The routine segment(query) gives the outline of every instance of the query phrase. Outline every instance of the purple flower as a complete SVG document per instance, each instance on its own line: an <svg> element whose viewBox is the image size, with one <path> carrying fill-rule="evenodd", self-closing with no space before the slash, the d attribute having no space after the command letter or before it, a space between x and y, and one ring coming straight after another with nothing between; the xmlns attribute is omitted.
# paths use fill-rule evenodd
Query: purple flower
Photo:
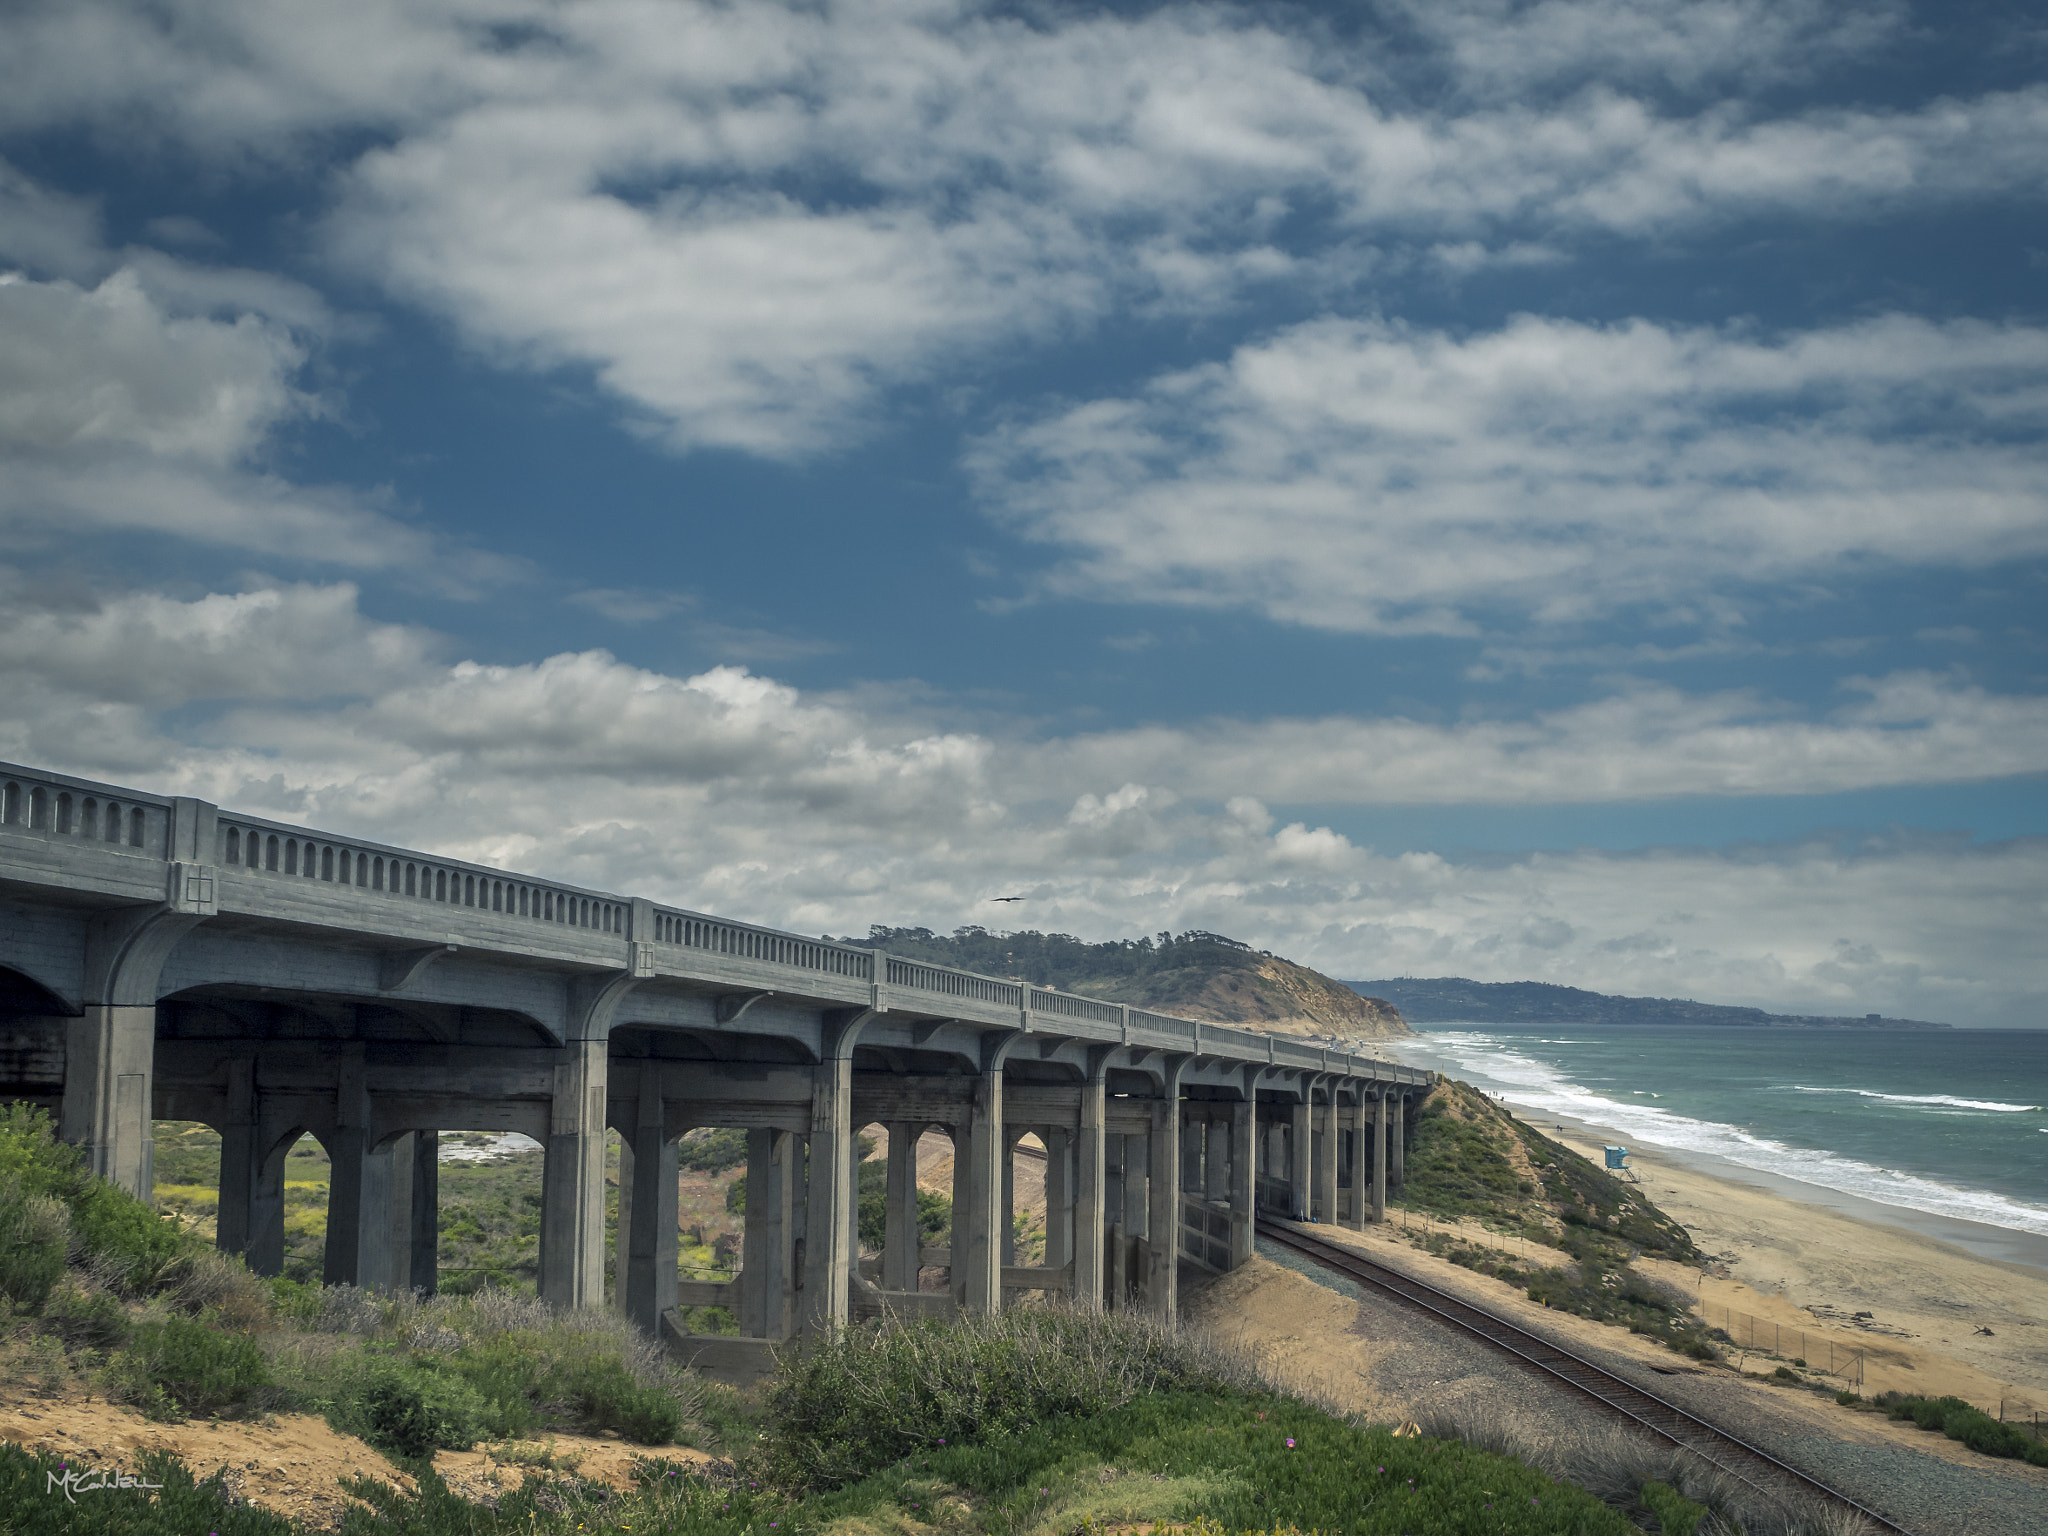
<svg viewBox="0 0 2048 1536"><path fill-rule="evenodd" d="M1294 1438L1288 1438L1285 1443L1288 1449L1295 1448L1296 1442Z"/></svg>

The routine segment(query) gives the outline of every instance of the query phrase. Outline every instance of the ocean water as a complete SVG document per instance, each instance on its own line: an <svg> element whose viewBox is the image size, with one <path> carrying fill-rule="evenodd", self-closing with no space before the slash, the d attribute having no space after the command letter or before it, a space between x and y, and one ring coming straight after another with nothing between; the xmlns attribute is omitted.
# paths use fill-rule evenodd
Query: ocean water
<svg viewBox="0 0 2048 1536"><path fill-rule="evenodd" d="M1627 1143L1723 1162L1910 1213L2048 1238L2048 1031L1885 1031L1772 1028L1617 1028L1432 1024L1392 1048L1404 1061L1444 1072L1531 1110L1605 1128Z"/></svg>

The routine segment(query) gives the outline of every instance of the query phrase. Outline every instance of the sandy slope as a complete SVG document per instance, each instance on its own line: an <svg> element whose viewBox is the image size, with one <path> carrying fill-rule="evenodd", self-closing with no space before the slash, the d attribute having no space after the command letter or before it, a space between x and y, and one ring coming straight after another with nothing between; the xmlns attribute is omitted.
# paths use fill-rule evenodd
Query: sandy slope
<svg viewBox="0 0 2048 1536"><path fill-rule="evenodd" d="M199 1478L225 1466L231 1490L259 1506L318 1526L335 1525L351 1500L341 1489L342 1480L365 1475L410 1489L413 1481L361 1440L334 1432L319 1416L281 1414L260 1422L193 1422L177 1425L151 1423L135 1410L75 1390L47 1397L11 1387L0 1388L0 1439L55 1452L79 1469L136 1472L138 1450L171 1450ZM708 1459L703 1453L675 1446L649 1450L614 1438L562 1434L539 1441L562 1467L574 1465L577 1477L627 1488L633 1458L643 1456L679 1461ZM434 1467L454 1491L473 1498L518 1488L526 1470L481 1451L462 1453L438 1451ZM77 1499L115 1499L134 1495L111 1489L76 1494Z"/></svg>

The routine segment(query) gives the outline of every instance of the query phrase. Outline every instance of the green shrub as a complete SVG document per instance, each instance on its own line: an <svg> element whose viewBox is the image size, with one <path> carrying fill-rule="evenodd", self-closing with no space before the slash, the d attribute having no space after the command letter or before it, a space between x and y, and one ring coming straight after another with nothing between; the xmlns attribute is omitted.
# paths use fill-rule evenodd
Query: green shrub
<svg viewBox="0 0 2048 1536"><path fill-rule="evenodd" d="M2034 1465L2048 1466L2048 1448L2012 1425L2004 1424L1967 1402L1953 1396L1929 1399L1888 1392L1877 1399L1892 1419L1909 1419L1924 1430L1938 1431L1982 1454L2009 1459L2022 1459Z"/></svg>
<svg viewBox="0 0 2048 1536"><path fill-rule="evenodd" d="M1860 1395L1852 1390L1844 1389L1835 1394L1837 1403L1843 1406L1851 1406L1862 1401Z"/></svg>
<svg viewBox="0 0 2048 1536"><path fill-rule="evenodd" d="M1695 1536L1711 1512L1706 1506L1687 1498L1675 1489L1661 1482L1653 1481L1642 1485L1641 1501L1656 1517L1665 1536Z"/></svg>
<svg viewBox="0 0 2048 1536"><path fill-rule="evenodd" d="M227 1414L247 1407L272 1382L262 1354L249 1335L223 1331L212 1323L173 1315L136 1324L128 1346L110 1362L111 1374L150 1417L172 1419L191 1414Z"/></svg>
<svg viewBox="0 0 2048 1536"><path fill-rule="evenodd" d="M771 1426L758 1451L767 1480L792 1490L841 1487L920 1448L1016 1432L1044 1419L1105 1413L1146 1392L1175 1389L1223 1389L1233 1383L1233 1370L1164 1328L1136 1317L1048 1307L947 1321L904 1323L888 1319L850 1328L782 1358L770 1395Z"/></svg>
<svg viewBox="0 0 2048 1536"><path fill-rule="evenodd" d="M42 1318L45 1329L61 1340L67 1349L111 1350L125 1343L131 1333L127 1317L117 1298L105 1291L87 1291L71 1283L54 1288L43 1305Z"/></svg>
<svg viewBox="0 0 2048 1536"><path fill-rule="evenodd" d="M19 1180L11 1188L0 1185L0 1296L25 1313L39 1312L65 1271L69 1242L69 1223L65 1203L50 1195L25 1193Z"/></svg>
<svg viewBox="0 0 2048 1536"><path fill-rule="evenodd" d="M71 1221L84 1255L95 1272L134 1295L148 1295L168 1277L174 1263L200 1243L173 1218L160 1214L120 1187L97 1179L74 1201Z"/></svg>
<svg viewBox="0 0 2048 1536"><path fill-rule="evenodd" d="M480 1436L484 1402L467 1380L426 1368L393 1366L374 1374L362 1389L360 1412L364 1438L380 1448L411 1459L429 1456L436 1449L468 1451Z"/></svg>

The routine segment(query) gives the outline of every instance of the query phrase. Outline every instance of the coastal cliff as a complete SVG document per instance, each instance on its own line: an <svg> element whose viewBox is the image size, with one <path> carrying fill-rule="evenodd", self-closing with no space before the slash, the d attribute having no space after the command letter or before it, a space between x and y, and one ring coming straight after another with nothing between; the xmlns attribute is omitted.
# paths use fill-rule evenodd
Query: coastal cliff
<svg viewBox="0 0 2048 1536"><path fill-rule="evenodd" d="M971 926L940 936L927 929L875 927L867 939L849 941L903 956L1021 980L1198 1020L1305 1037L1361 1041L1394 1038L1411 1033L1398 1008L1382 998L1369 996L1307 967L1224 936L1200 931L1096 944L1067 935L1036 932L997 933Z"/></svg>

